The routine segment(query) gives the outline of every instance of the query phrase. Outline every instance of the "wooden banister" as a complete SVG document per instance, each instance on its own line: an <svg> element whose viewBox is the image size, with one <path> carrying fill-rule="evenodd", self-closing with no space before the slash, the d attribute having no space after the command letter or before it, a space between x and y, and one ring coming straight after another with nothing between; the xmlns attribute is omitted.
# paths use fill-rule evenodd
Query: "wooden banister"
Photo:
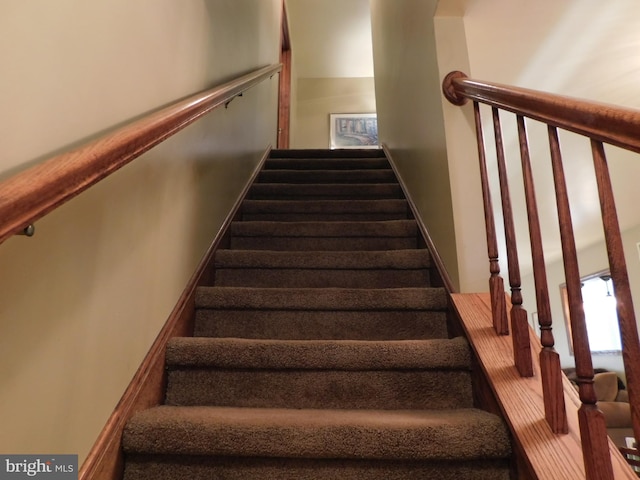
<svg viewBox="0 0 640 480"><path fill-rule="evenodd" d="M146 116L76 149L51 158L0 183L0 242L21 231L27 226L104 178L214 109L227 103L247 90L280 71L282 65L274 64L256 70L221 85L194 95Z"/></svg>
<svg viewBox="0 0 640 480"><path fill-rule="evenodd" d="M640 124L640 111L622 107L560 95L551 94L534 90L468 79L463 72L452 72L444 79L443 90L448 100L457 105L462 105L470 99L508 111L594 139L640 153L640 136L637 129Z"/></svg>
<svg viewBox="0 0 640 480"><path fill-rule="evenodd" d="M522 364L527 355L524 338L518 339L518 318L523 318L521 309L520 278L513 221L499 113L503 110L516 114L533 265L533 269L541 336L540 364L544 399L545 417L553 432L564 433L568 431L565 407L561 393L561 377L558 356L553 349L554 344L541 236L524 119L528 118L546 124L549 136L549 144L569 305L569 313L581 405L578 414L586 478L590 480L605 480L614 479L604 416L598 408L594 385L594 373L586 327L576 246L558 133L558 129L574 132L590 140L592 149L610 271L616 287L617 310L622 340L623 359L628 383L634 433L637 440L640 436L640 344L614 199L604 148L605 143L640 154L640 111L636 110L516 87L469 79L463 72L451 72L443 82L443 93L451 103L461 106L471 100L474 108L490 261L490 279L494 279L499 271L493 264L498 260L495 248L493 215L486 210L491 208L484 147L479 104L491 106L496 148L496 152L512 298L511 316L514 351L513 365L524 375ZM503 307L492 301L494 324L498 326ZM491 298L498 296L492 291Z"/></svg>

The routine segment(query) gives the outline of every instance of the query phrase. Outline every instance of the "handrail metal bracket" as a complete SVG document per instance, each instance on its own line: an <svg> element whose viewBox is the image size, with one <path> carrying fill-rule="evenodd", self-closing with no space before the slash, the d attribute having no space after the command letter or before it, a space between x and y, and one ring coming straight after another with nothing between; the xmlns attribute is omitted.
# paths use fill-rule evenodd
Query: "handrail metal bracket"
<svg viewBox="0 0 640 480"><path fill-rule="evenodd" d="M35 227L33 224L29 224L17 233L17 235L26 236L26 237L30 237L34 236L35 232Z"/></svg>
<svg viewBox="0 0 640 480"><path fill-rule="evenodd" d="M226 102L225 103L225 109L227 109L229 104L236 98L238 97L242 97L243 95L243 93L239 93L239 94L235 96Z"/></svg>

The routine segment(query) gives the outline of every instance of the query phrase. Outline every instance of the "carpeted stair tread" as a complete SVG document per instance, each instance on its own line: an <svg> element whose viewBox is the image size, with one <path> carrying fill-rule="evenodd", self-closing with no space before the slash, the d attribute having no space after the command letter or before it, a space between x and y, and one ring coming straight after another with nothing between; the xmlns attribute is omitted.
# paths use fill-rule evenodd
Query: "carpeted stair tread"
<svg viewBox="0 0 640 480"><path fill-rule="evenodd" d="M231 235L282 237L391 237L398 237L417 236L417 225L414 219L400 220L362 222L353 221L337 222L327 222L317 221L292 223L288 222L253 221L236 221L231 223Z"/></svg>
<svg viewBox="0 0 640 480"><path fill-rule="evenodd" d="M266 268L273 269L290 268L323 269L329 268L338 269L355 269L359 270L376 269L416 269L427 268L431 266L429 251L425 249L374 251L340 251L332 252L314 251L290 252L276 251L219 249L215 255L215 268Z"/></svg>
<svg viewBox="0 0 640 480"><path fill-rule="evenodd" d="M470 371L466 369L364 369L360 370L320 369L288 369L193 367L172 366L168 371L165 404L180 406L228 406L254 408L332 409L377 409L384 410L407 409L438 409L469 408L473 406Z"/></svg>
<svg viewBox="0 0 640 480"><path fill-rule="evenodd" d="M418 243L418 227L414 219L406 220L360 221L240 221L232 222L230 228L230 248L241 250L268 250L291 251L320 250L330 251L379 250L391 250L416 248Z"/></svg>
<svg viewBox="0 0 640 480"><path fill-rule="evenodd" d="M160 406L139 412L128 422L123 435L123 448L126 453L201 455L227 455L241 457L328 458L435 460L461 460L505 458L511 454L509 436L502 421L490 413L474 409L432 410L347 410L259 409L224 407L182 407Z"/></svg>
<svg viewBox="0 0 640 480"><path fill-rule="evenodd" d="M355 183L339 184L299 184L277 183L255 183L249 191L248 198L253 199L307 199L311 200L334 199L347 199L368 198L373 199L396 198L404 198L401 187L396 183L381 183L359 184Z"/></svg>
<svg viewBox="0 0 640 480"><path fill-rule="evenodd" d="M447 297L443 288L398 288L376 289L314 288L262 288L240 287L198 287L195 300L197 308L289 310L349 310L353 311L388 310L443 310L447 308Z"/></svg>
<svg viewBox="0 0 640 480"><path fill-rule="evenodd" d="M264 168L268 170L274 169L285 170L319 170L323 169L334 170L342 170L349 169L353 170L370 169L386 169L391 168L386 158L343 158L293 159L289 158L277 159L269 158L265 163Z"/></svg>
<svg viewBox="0 0 640 480"><path fill-rule="evenodd" d="M278 183L300 183L304 184L309 183L352 183L356 182L361 183L386 183L395 181L395 176L392 169L371 169L327 170L323 169L315 170L303 170L295 169L273 170L262 170L258 175L257 182Z"/></svg>
<svg viewBox="0 0 640 480"><path fill-rule="evenodd" d="M209 405L266 408L283 408L398 409L421 408L437 409L468 408L473 406L468 345L462 339L448 340L384 342L342 341L290 341L226 339L173 340L167 351L168 378L165 404L185 406Z"/></svg>
<svg viewBox="0 0 640 480"><path fill-rule="evenodd" d="M446 311L417 310L401 311L298 311L230 310L199 309L196 314L194 335L225 338L232 337L263 339L304 340L320 339L331 340L397 340L443 338L447 337Z"/></svg>
<svg viewBox="0 0 640 480"><path fill-rule="evenodd" d="M266 369L334 369L338 370L391 369L470 369L470 357L468 344L463 338L395 341L321 340L258 340L234 338L177 337L169 341L166 353L166 362L169 367L175 366Z"/></svg>
<svg viewBox="0 0 640 480"><path fill-rule="evenodd" d="M426 249L376 251L301 251L297 252L285 251L221 249L216 252L214 259L214 285L222 286L269 287L275 285L287 287L321 288L332 287L359 288L379 288L418 287L430 285L430 257Z"/></svg>

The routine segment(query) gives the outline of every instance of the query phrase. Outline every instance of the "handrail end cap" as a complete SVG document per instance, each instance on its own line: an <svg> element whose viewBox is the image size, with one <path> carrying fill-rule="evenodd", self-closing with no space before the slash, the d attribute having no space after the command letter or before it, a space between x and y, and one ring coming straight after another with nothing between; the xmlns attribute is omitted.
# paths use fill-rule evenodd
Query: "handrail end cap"
<svg viewBox="0 0 640 480"><path fill-rule="evenodd" d="M464 72L458 71L452 71L446 75L443 81L442 86L442 90L444 95L448 101L457 106L461 106L467 103L468 99L465 97L457 95L455 89L454 80L458 79L469 78Z"/></svg>

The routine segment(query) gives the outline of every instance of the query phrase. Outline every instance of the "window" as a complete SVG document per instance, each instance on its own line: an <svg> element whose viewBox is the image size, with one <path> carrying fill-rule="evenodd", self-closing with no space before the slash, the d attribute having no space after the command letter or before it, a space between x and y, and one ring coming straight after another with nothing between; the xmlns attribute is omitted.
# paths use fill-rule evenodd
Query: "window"
<svg viewBox="0 0 640 480"><path fill-rule="evenodd" d="M613 283L609 271L604 271L582 278L582 295L587 333L592 354L619 354L621 350L621 343L616 306L616 301ZM561 285L561 294L568 337L570 354L573 355L573 348L571 327L569 317L568 299L566 285Z"/></svg>

